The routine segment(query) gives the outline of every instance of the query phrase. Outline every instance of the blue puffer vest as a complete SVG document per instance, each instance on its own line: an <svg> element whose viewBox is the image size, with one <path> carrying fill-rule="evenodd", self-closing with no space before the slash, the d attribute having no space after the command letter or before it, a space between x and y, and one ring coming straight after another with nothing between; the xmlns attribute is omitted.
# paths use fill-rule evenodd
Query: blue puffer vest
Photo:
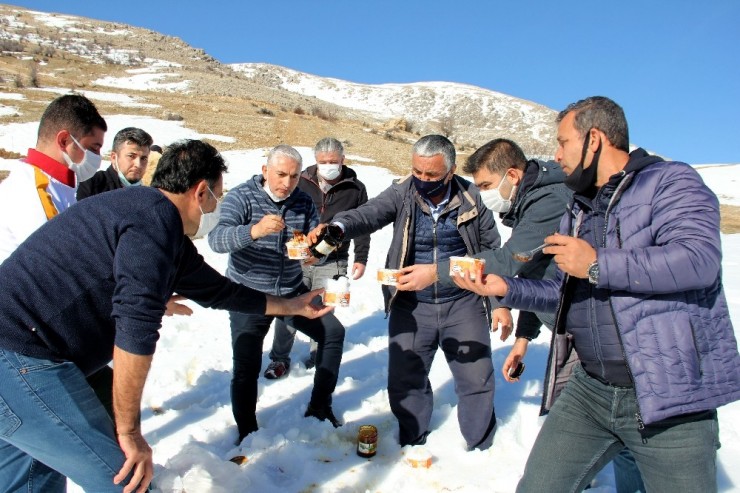
<svg viewBox="0 0 740 493"><path fill-rule="evenodd" d="M415 239L412 251L413 264L435 264L440 260L455 256L464 256L468 253L466 246L457 228L458 208L453 209L439 216L438 220L435 222L432 216L424 212L416 205ZM458 299L468 293L454 286L450 286L439 283L433 283L432 285L416 293L416 299L421 302L428 303L441 303Z"/></svg>

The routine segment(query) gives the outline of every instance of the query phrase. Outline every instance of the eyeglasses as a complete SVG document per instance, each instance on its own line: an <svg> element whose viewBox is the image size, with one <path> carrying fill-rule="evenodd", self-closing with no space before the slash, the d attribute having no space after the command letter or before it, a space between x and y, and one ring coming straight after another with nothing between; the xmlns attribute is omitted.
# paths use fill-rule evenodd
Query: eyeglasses
<svg viewBox="0 0 740 493"><path fill-rule="evenodd" d="M223 194L220 198L215 195L215 194L210 187L210 186L207 185L207 187L209 191L213 197L219 204L223 201Z"/></svg>

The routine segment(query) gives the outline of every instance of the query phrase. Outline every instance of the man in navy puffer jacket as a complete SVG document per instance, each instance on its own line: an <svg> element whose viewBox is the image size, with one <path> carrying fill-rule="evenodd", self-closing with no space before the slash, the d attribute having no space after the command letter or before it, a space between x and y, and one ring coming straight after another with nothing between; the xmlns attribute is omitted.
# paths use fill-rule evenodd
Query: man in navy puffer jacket
<svg viewBox="0 0 740 493"><path fill-rule="evenodd" d="M566 184L575 191L573 206L561 223L560 234L549 236L544 253L553 254L561 272L555 280L541 281L486 276L483 281L457 280L457 284L481 294L500 296L505 305L535 311L558 310L545 384L542 409L550 411L532 450L517 491L579 491L625 446L633 453L648 491L716 491L716 450L719 446L716 407L740 399L740 357L722 286L718 200L689 165L649 156L642 148L629 153L627 125L622 108L606 97L593 97L574 103L559 114L557 159L567 175Z"/></svg>

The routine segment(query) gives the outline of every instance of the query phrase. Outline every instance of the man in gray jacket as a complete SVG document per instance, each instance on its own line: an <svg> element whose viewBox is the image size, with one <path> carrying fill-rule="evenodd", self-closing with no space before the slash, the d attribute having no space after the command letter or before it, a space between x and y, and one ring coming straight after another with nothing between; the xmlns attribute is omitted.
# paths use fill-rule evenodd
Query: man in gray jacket
<svg viewBox="0 0 740 493"><path fill-rule="evenodd" d="M518 253L531 250L542 244L545 237L557 230L572 193L563 183L565 176L557 163L526 159L524 152L516 143L507 139L495 139L478 148L468 159L463 168L464 172L472 175L484 203L489 209L500 214L503 225L512 228L511 237L502 247L482 252L474 256L486 260L486 270L498 274L533 279L554 278L557 268L551 255L545 255L540 252L528 259L519 258ZM518 318L514 345L502 368L504 378L508 381L515 381L509 374L524 358L529 341L537 337L543 323L551 329L554 323L554 314L521 311ZM453 284L450 274L450 261L445 259L433 264L408 266L402 269L403 275L399 280L399 290L420 290L430 285L437 279L446 284ZM502 331L501 340L507 339L513 327L510 311L505 307L499 307L493 311L493 332L501 325Z"/></svg>
<svg viewBox="0 0 740 493"><path fill-rule="evenodd" d="M399 423L401 446L426 443L433 406L433 395L428 376L436 350L441 347L450 368L459 400L458 419L461 431L469 449L485 449L491 446L496 422L493 403L494 382L487 314L488 306L484 299L453 286L436 284L418 292L398 292L395 286L383 286L389 318L389 354L388 391L391 408ZM448 139L437 134L420 138L413 147L411 173L359 208L336 214L333 224L340 225L348 239L370 233L394 223L393 237L385 266L396 270L417 263L432 263L448 257L469 255L500 246L500 239L492 214L485 206L476 188L469 182L455 175L455 148Z"/></svg>

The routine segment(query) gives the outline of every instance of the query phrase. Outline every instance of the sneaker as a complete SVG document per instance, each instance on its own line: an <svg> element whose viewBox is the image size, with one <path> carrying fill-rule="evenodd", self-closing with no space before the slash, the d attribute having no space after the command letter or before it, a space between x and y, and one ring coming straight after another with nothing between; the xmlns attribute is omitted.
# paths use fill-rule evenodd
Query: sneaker
<svg viewBox="0 0 740 493"><path fill-rule="evenodd" d="M285 376L289 373L289 366L285 362L279 361L272 361L266 369L264 373L264 377L268 379L279 379Z"/></svg>
<svg viewBox="0 0 740 493"><path fill-rule="evenodd" d="M333 413L331 406L327 406L323 408L316 408L309 404L305 413L303 417L314 417L321 421L329 420L332 425L336 428L342 426L342 423L337 419Z"/></svg>
<svg viewBox="0 0 740 493"><path fill-rule="evenodd" d="M316 363L316 352L310 352L309 356L304 360L304 364L307 370L315 367Z"/></svg>

